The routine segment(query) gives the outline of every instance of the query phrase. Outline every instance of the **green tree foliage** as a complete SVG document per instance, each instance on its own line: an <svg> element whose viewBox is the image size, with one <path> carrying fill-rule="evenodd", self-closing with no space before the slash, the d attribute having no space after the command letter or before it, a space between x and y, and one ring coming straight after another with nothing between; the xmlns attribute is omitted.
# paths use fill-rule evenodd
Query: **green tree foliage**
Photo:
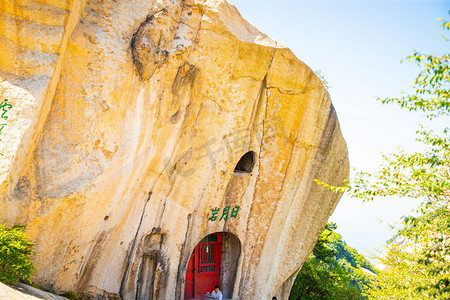
<svg viewBox="0 0 450 300"><path fill-rule="evenodd" d="M0 281L6 283L20 280L21 279L29 281L32 274L33 276L34 267L30 259L33 252L32 248L34 244L30 241L23 231L23 227L14 226L13 228L0 224Z"/></svg>
<svg viewBox="0 0 450 300"><path fill-rule="evenodd" d="M419 208L417 216L410 216L403 219L403 227L398 234L407 239L407 243L401 246L393 245L389 246L380 258L386 269L380 273L368 293L370 299L450 299L450 136L448 128L439 133L422 128L417 133L417 140L423 144L424 150L414 153L402 151L383 157L383 163L376 173L360 172L342 187L333 187L322 184L336 191L347 191L351 196L369 200L378 197L398 196L402 197L424 199ZM421 70L413 85L414 93L398 98L381 99L385 103L397 103L400 107L413 111L421 111L434 122L444 119L447 124L450 111L450 54L438 55L416 53L407 58L418 65ZM450 29L450 22L444 22L441 28L446 31ZM449 41L443 36L444 40Z"/></svg>
<svg viewBox="0 0 450 300"><path fill-rule="evenodd" d="M370 271L374 269L367 260L354 249L346 245L339 234L335 233L336 225L329 223L322 232L316 245L311 255L304 264L295 281L290 294L290 300L329 299L366 299L361 293L366 290L369 282L366 274L360 268L365 265Z"/></svg>
<svg viewBox="0 0 450 300"><path fill-rule="evenodd" d="M401 236L408 238L405 243L398 245L394 241L382 254L380 261L385 267L384 271L379 271L377 277L368 293L369 299L450 299L449 281L450 269L449 246L450 220L449 209L428 209L419 217L408 217L404 222L405 226L400 232Z"/></svg>

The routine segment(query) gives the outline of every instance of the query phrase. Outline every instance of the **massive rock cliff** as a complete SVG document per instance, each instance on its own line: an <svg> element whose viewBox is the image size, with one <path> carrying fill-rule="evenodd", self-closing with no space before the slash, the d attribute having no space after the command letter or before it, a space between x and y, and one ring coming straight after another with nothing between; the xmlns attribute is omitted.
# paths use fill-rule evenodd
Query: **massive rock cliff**
<svg viewBox="0 0 450 300"><path fill-rule="evenodd" d="M230 281L232 299L267 299L275 294L285 300L294 277L312 249L320 232L340 197L316 185L314 179L338 185L348 174L347 149L328 93L314 73L289 50L276 43L245 21L231 4L223 0L7 0L0 2L0 98L4 114L0 125L0 220L9 224L26 224L28 233L37 244L35 262L37 269L35 281L54 290L73 290L88 297L133 299L144 293L150 299L183 299L185 273L190 254L201 239L211 233L224 232L237 238L236 270ZM147 257L156 257L150 280L145 275ZM251 166L234 169L246 152ZM234 217L220 218L226 208L234 210ZM220 210L217 219L213 218L216 207Z"/></svg>

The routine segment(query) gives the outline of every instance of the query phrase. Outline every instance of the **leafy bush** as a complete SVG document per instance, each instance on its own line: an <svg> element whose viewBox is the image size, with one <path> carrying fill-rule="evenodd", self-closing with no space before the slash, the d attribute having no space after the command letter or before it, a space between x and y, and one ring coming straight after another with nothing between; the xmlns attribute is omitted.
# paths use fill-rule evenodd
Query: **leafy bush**
<svg viewBox="0 0 450 300"><path fill-rule="evenodd" d="M30 241L26 234L23 231L24 227L20 226L16 226L10 227L0 224L0 281L7 283L17 281L21 279L29 281L32 274L33 276L34 268L30 258L33 253L33 249L34 243Z"/></svg>
<svg viewBox="0 0 450 300"><path fill-rule="evenodd" d="M337 300L341 299L354 300L367 299L364 294L370 284L368 276L360 269L363 267L370 270L374 270L370 263L352 247L347 246L340 235L334 231L336 225L332 223L328 223L322 232L314 249L313 252L302 267L292 287L289 299L294 300L300 299L305 300L311 300L316 299L321 300L328 299Z"/></svg>
<svg viewBox="0 0 450 300"><path fill-rule="evenodd" d="M61 294L61 295L66 298L72 300L77 300L78 298L76 294L77 293L75 293L72 291L67 291Z"/></svg>

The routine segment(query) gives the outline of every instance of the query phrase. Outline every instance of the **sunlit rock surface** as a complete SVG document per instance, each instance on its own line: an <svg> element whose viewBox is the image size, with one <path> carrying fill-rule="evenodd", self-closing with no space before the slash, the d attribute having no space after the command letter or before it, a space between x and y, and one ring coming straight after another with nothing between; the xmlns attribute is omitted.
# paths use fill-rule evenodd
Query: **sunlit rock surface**
<svg viewBox="0 0 450 300"><path fill-rule="evenodd" d="M5 0L0 3L0 96L7 119L1 118L0 153L0 197L1 221L11 224L26 224L28 233L37 244L35 281L54 290L73 290L87 297L135 299L142 288L142 265L147 253L158 253L149 294L155 299L183 299L186 267L192 250L203 237L215 232L226 232L238 238L237 269L229 296L235 299L268 299L274 295L286 300L294 277L314 246L319 234L340 196L317 186L315 179L338 185L348 176L347 149L328 93L314 73L290 51L260 32L245 21L234 7L226 1L174 0ZM254 167L249 172L233 172L240 157L253 150ZM227 206L240 208L234 217L220 218ZM216 221L210 220L214 208L221 210Z"/></svg>

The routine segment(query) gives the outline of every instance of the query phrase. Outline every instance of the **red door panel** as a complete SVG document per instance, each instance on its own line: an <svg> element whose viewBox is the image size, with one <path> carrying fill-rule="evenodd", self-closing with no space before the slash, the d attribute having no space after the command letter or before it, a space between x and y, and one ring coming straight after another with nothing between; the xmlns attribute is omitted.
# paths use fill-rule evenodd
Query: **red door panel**
<svg viewBox="0 0 450 300"><path fill-rule="evenodd" d="M184 298L186 299L190 299L194 298L194 271L195 271L194 267L195 253L193 253L190 258L188 264L186 272L185 287L185 294Z"/></svg>

